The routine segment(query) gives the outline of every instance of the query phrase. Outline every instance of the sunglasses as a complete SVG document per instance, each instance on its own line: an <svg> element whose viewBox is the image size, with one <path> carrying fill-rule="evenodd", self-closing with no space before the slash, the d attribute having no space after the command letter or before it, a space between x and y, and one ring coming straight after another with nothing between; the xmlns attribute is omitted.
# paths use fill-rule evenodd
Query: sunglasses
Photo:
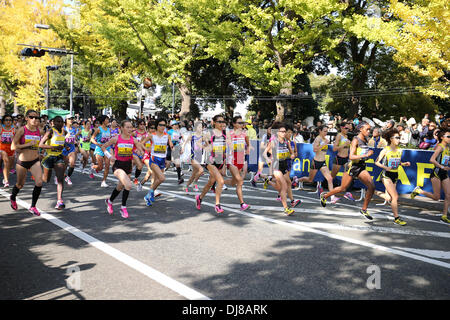
<svg viewBox="0 0 450 320"><path fill-rule="evenodd" d="M400 137L399 136L396 136L392 138L395 139L400 140Z"/></svg>
<svg viewBox="0 0 450 320"><path fill-rule="evenodd" d="M245 122L236 122L241 125L245 124Z"/></svg>
<svg viewBox="0 0 450 320"><path fill-rule="evenodd" d="M12 119L11 118L8 118L4 119L4 121L12 121Z"/></svg>
<svg viewBox="0 0 450 320"><path fill-rule="evenodd" d="M153 126L149 128L152 129L153 129L153 130L157 128Z"/></svg>
<svg viewBox="0 0 450 320"><path fill-rule="evenodd" d="M165 124L158 124L158 126L166 127L165 126L167 125Z"/></svg>
<svg viewBox="0 0 450 320"><path fill-rule="evenodd" d="M443 137L445 138L450 138L449 134L448 136L447 134L446 136Z"/></svg>
<svg viewBox="0 0 450 320"><path fill-rule="evenodd" d="M29 119L40 119L40 117L38 116L28 116Z"/></svg>

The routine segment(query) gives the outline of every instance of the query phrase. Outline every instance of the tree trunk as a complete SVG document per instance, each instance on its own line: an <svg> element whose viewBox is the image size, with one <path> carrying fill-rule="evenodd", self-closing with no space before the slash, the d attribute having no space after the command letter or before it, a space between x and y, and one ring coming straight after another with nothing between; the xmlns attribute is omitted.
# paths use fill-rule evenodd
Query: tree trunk
<svg viewBox="0 0 450 320"><path fill-rule="evenodd" d="M234 111L236 104L235 100L224 100L224 105L225 115L227 119L232 119L234 114Z"/></svg>
<svg viewBox="0 0 450 320"><path fill-rule="evenodd" d="M292 120L292 116L293 112L292 107L292 103L291 101L286 99L281 99L283 100L278 100L277 99L276 104L277 113L275 121L283 121L285 118L285 113L288 120ZM282 89L280 91L280 96L287 95L292 95L292 83L286 83Z"/></svg>
<svg viewBox="0 0 450 320"><path fill-rule="evenodd" d="M0 116L3 117L5 115L6 111L6 99L4 97L4 92L1 88L0 91Z"/></svg>
<svg viewBox="0 0 450 320"><path fill-rule="evenodd" d="M180 113L180 120L186 120L186 115L190 112L191 100L191 93L188 85L184 84L178 84L177 86L179 90L182 97L182 101Z"/></svg>

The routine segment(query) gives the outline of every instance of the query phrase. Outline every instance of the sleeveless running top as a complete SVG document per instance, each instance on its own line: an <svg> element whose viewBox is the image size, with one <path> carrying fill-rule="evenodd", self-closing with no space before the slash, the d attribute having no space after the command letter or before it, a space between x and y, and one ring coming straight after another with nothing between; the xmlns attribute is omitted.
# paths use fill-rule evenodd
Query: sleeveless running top
<svg viewBox="0 0 450 320"><path fill-rule="evenodd" d="M64 129L63 129L60 134L55 128L51 128L52 132L52 135L51 139L47 141L47 144L53 147L64 146L66 137L64 134ZM58 151L50 149L47 149L46 152L48 156L59 156L61 155L63 151L62 149Z"/></svg>
<svg viewBox="0 0 450 320"><path fill-rule="evenodd" d="M448 145L445 147L444 147L441 142L440 144L437 144L443 148L443 150L438 156L436 159L436 161L440 164L444 166L449 166L450 154L450 149Z"/></svg>
<svg viewBox="0 0 450 320"><path fill-rule="evenodd" d="M225 132L222 131L222 135L216 136L213 131L213 133L211 139L211 143L212 147L211 156L210 158L212 163L217 164L224 164L226 159L226 136Z"/></svg>
<svg viewBox="0 0 450 320"><path fill-rule="evenodd" d="M194 133L191 138L191 159L196 161L199 163L201 163L203 154L203 148L197 144L200 144L198 143L202 138L202 136L196 136Z"/></svg>
<svg viewBox="0 0 450 320"><path fill-rule="evenodd" d="M230 136L232 144L233 156L233 163L236 164L244 164L245 162L246 133L242 130L238 135L234 130L230 132Z"/></svg>
<svg viewBox="0 0 450 320"><path fill-rule="evenodd" d="M99 132L95 138L95 139L99 144L103 144L107 142L111 139L111 132L110 128L107 128L105 131L100 125L99 130Z"/></svg>
<svg viewBox="0 0 450 320"><path fill-rule="evenodd" d="M26 144L30 142L34 142L34 143L31 147L27 148L33 150L38 150L39 146L40 139L41 137L39 129L37 127L36 131L31 131L26 127L28 126L24 126L24 133L20 140L21 145L22 144Z"/></svg>
<svg viewBox="0 0 450 320"><path fill-rule="evenodd" d="M116 160L124 162L131 161L132 161L133 154L134 142L133 137L131 137L127 140L123 139L121 135L117 135L117 141L115 149L115 156Z"/></svg>
<svg viewBox="0 0 450 320"><path fill-rule="evenodd" d="M8 130L7 130L2 126L1 125L0 134L0 144L3 145L8 145L10 146L12 144L13 138L15 134L15 129L16 128L12 127Z"/></svg>
<svg viewBox="0 0 450 320"><path fill-rule="evenodd" d="M152 142L151 156L156 157L162 158L166 158L167 152L167 147L169 135L166 133L162 134L164 135L160 137L155 133L152 136L153 144Z"/></svg>
<svg viewBox="0 0 450 320"><path fill-rule="evenodd" d="M356 140L357 138L358 143L356 153L357 156L366 155L369 151L369 147L367 141L363 140L358 137L355 137ZM359 159L361 160L351 160L352 164L365 164L365 160Z"/></svg>
<svg viewBox="0 0 450 320"><path fill-rule="evenodd" d="M386 153L383 160L383 165L384 165L393 169L389 171L391 172L398 172L398 169L401 163L402 149L398 149L395 151L392 150L390 146L386 146L388 147L385 147Z"/></svg>
<svg viewBox="0 0 450 320"><path fill-rule="evenodd" d="M279 161L284 161L290 158L290 154L291 156L286 140L282 142L281 142L277 139L276 138L277 146L277 156Z"/></svg>
<svg viewBox="0 0 450 320"><path fill-rule="evenodd" d="M67 132L67 134L65 138L65 142L70 145L74 145L76 141L76 136L78 132L78 129L72 128L70 130L65 127L65 129Z"/></svg>

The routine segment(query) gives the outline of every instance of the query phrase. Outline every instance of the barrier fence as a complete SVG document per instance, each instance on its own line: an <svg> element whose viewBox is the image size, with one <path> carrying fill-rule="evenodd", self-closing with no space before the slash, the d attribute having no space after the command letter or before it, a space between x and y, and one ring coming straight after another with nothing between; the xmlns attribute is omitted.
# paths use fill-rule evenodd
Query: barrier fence
<svg viewBox="0 0 450 320"><path fill-rule="evenodd" d="M399 167L399 180L397 183L397 190L399 194L407 194L412 192L416 185L427 191L433 192L432 184L430 180L434 167L429 161L434 151L407 149L403 149L402 162L410 162L412 166L406 167ZM310 165L313 159L314 155L312 144L306 143L297 143L298 157L292 161L291 177L295 176L300 177L309 176ZM375 152L366 162L367 166L367 170L373 178L377 190L382 191L386 190L381 180L381 175L382 169L375 165L375 161L382 149L380 148L371 148ZM251 148L248 170L250 172L257 172L259 155L261 151L259 147L259 140L250 140ZM334 159L337 153L332 151L333 146L329 144L326 156L326 163L331 172ZM321 172L319 170L313 181L321 181L325 180ZM355 180L354 185L357 188L366 188L359 180ZM340 170L336 178L340 181L345 167L341 166Z"/></svg>

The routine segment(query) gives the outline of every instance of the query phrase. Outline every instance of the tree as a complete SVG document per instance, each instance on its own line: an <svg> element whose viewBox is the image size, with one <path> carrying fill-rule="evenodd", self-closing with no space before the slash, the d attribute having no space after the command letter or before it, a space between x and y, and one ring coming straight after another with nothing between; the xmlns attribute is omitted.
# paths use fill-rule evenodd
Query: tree
<svg viewBox="0 0 450 320"><path fill-rule="evenodd" d="M55 16L61 16L61 0L51 0L44 3L37 1L18 0L12 1L0 1L0 83L2 99L8 101L13 101L15 107L14 111L19 113L18 104L27 109L41 109L45 102L43 88L46 81L46 66L58 64L59 59L48 54L39 58L22 58L18 53L25 47L17 45L20 43L50 47L60 47L63 43L52 30L40 30L35 28L34 24L44 24Z"/></svg>
<svg viewBox="0 0 450 320"><path fill-rule="evenodd" d="M304 72L304 68L318 55L330 51L343 40L335 35L342 18L341 13L347 4L338 1L321 0L312 2L304 0L294 1L249 1L232 1L225 4L226 9L231 9L230 18L223 21L219 27L228 31L228 36L216 41L216 52L222 48L234 47L239 53L236 59L232 60L231 64L236 71L252 80L254 86L275 95L287 95L298 94L294 90L294 84L297 76ZM285 105L287 114L292 116L292 104L288 100L284 105L280 100L277 104L276 118L281 121L285 115ZM230 40L230 33L233 38L238 40Z"/></svg>

